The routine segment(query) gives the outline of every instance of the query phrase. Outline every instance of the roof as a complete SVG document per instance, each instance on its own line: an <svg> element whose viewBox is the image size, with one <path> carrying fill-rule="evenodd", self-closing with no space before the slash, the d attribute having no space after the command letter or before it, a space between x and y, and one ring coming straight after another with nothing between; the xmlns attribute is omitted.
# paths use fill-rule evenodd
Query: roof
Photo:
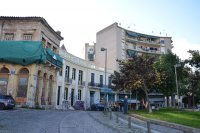
<svg viewBox="0 0 200 133"><path fill-rule="evenodd" d="M43 17L31 16L27 17L23 17L9 16L0 16L0 20L28 20L41 21L51 32L61 40L65 39L51 27Z"/></svg>

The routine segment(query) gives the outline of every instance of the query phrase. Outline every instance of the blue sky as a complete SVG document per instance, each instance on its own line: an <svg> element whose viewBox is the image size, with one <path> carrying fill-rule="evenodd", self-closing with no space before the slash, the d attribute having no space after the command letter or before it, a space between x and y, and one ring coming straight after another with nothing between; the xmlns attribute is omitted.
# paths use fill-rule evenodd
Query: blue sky
<svg viewBox="0 0 200 133"><path fill-rule="evenodd" d="M1 1L1 4L0 13L1 16L39 16L44 17L53 28L62 32L62 36L65 38L63 42L69 52L80 57L85 57L83 56L84 50L84 44L87 42L91 43L96 41L96 32L115 22L121 23L122 27L126 28L130 27L130 29L135 31L142 32L149 34L159 35L161 31L161 35L170 36L172 37L174 46L173 51L174 52L183 59L188 58L187 52L189 49L196 50L200 50L200 1L198 0L56 0L36 0L28 2L25 0L21 0L15 1L11 0Z"/></svg>

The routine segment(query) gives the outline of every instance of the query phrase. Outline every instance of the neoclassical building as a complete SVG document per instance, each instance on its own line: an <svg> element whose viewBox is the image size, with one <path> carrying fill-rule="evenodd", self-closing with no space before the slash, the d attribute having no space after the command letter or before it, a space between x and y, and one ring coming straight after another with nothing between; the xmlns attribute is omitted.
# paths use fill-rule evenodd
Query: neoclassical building
<svg viewBox="0 0 200 133"><path fill-rule="evenodd" d="M62 58L58 54L58 50L60 45L60 41L63 40L59 32L54 31L51 26L47 23L45 19L40 17L6 17L2 16L0 19L0 94L7 94L12 95L16 102L17 106L42 107L52 107L56 106L56 102L57 86L57 74L62 68Z"/></svg>
<svg viewBox="0 0 200 133"><path fill-rule="evenodd" d="M59 52L60 55L63 59L63 63L62 74L61 72L58 78L58 84L60 89L61 87L61 94L60 101L66 100L68 101L70 106L74 106L77 101L84 101L84 105L85 109L91 108L89 107L93 104L95 104L100 103L103 98L104 98L108 101L115 101L117 98L117 94L113 91L111 89L111 77L110 77L113 72L112 70L107 70L106 79L107 83L105 86L105 69L96 66L92 63L89 61L82 59L71 54L66 51L65 48L61 48ZM62 104L61 103L56 107L58 108L62 108Z"/></svg>

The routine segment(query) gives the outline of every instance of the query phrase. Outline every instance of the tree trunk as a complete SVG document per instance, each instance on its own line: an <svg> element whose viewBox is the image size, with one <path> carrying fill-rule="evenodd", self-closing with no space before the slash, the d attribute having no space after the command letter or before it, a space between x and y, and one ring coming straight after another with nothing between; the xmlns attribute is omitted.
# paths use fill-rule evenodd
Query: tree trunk
<svg viewBox="0 0 200 133"><path fill-rule="evenodd" d="M146 97L147 103L148 101L148 107L149 113L152 113L152 111L150 103L148 94L147 89L148 89L146 83L145 79L144 81L143 79L144 85L144 90Z"/></svg>
<svg viewBox="0 0 200 133"><path fill-rule="evenodd" d="M169 96L165 96L167 97L167 107L169 107Z"/></svg>
<svg viewBox="0 0 200 133"><path fill-rule="evenodd" d="M188 96L188 108L191 108L191 98L192 97Z"/></svg>
<svg viewBox="0 0 200 133"><path fill-rule="evenodd" d="M175 107L176 106L176 102L175 95L173 93L171 97L172 107Z"/></svg>
<svg viewBox="0 0 200 133"><path fill-rule="evenodd" d="M195 109L195 104L194 93L193 93L192 97L192 101L193 109Z"/></svg>

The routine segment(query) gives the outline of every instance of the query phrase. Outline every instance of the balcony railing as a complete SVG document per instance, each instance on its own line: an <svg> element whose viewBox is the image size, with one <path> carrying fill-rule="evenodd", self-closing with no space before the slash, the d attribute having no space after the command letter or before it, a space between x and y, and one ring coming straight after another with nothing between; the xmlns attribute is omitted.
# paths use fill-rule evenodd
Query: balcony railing
<svg viewBox="0 0 200 133"><path fill-rule="evenodd" d="M72 84L72 79L69 78L65 78L65 83L68 84Z"/></svg>
<svg viewBox="0 0 200 133"><path fill-rule="evenodd" d="M155 41L145 40L134 38L128 37L127 35L126 40L129 42L139 42L147 44L153 44L160 45L160 41Z"/></svg>
<svg viewBox="0 0 200 133"><path fill-rule="evenodd" d="M83 81L78 81L78 85L81 86L85 86L85 82Z"/></svg>

